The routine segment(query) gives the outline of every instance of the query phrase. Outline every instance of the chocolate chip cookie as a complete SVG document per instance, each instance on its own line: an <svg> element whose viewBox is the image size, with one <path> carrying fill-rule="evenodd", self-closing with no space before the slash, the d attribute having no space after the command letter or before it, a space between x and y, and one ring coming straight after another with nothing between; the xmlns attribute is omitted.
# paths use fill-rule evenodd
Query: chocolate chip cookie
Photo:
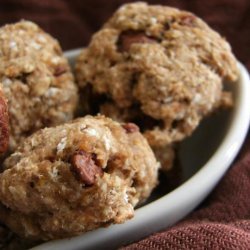
<svg viewBox="0 0 250 250"><path fill-rule="evenodd" d="M21 21L14 24L6 25L0 28L0 82L3 87L3 91L8 101L10 121L10 145L9 150L12 152L23 139L37 130L49 126L53 126L67 121L72 119L78 98L77 91L69 65L66 59L63 55L59 44L56 40L39 28L36 24L26 21Z"/></svg>
<svg viewBox="0 0 250 250"><path fill-rule="evenodd" d="M132 3L121 6L98 32L94 34L88 47L83 50L77 60L76 69L76 77L83 94L88 89L91 89L90 100L94 100L94 107L98 101L99 110L107 115L111 115L110 111L126 116L126 121L131 121L138 124L152 147L161 147L179 141L190 135L199 124L202 118L221 106L230 105L232 101L230 94L224 90L224 82L229 81L236 81L238 77L238 70L235 58L227 41L200 19L191 13L173 8L160 6L151 6L144 3ZM112 108L102 108L109 104Z"/></svg>
<svg viewBox="0 0 250 250"><path fill-rule="evenodd" d="M25 238L46 240L77 235L87 231L114 223L121 223L134 216L134 207L144 201L150 194L152 190L156 185L159 165L154 156L146 140L141 134L138 127L132 123L120 124L103 116L88 116L53 128L47 128L37 132L25 140L15 153L4 161L4 171L0 176L0 201L3 205L1 207L0 219L14 232Z"/></svg>

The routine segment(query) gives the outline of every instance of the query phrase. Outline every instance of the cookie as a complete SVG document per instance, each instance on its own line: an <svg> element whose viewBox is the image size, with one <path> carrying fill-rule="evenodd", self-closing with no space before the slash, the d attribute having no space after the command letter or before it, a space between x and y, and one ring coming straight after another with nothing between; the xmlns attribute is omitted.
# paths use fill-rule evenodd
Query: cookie
<svg viewBox="0 0 250 250"><path fill-rule="evenodd" d="M14 24L6 25L0 28L0 82L3 87L3 91L8 101L10 121L10 152L14 151L20 142L29 135L41 128L57 125L72 119L78 98L77 89L68 63L66 59L63 55L59 44L56 40L39 28L36 24L26 21L21 21Z"/></svg>
<svg viewBox="0 0 250 250"><path fill-rule="evenodd" d="M153 120L148 117L144 116L140 111L135 108L133 109L120 109L116 106L112 105L114 104L107 102L99 106L100 112L117 121L122 122L128 122L131 120L135 122L139 127L147 126L148 127L152 127L156 124ZM169 144L162 146L151 146L152 149L157 159L160 163L161 167L161 171L162 171L167 174L172 168L174 164L176 146L173 142L173 144Z"/></svg>
<svg viewBox="0 0 250 250"><path fill-rule="evenodd" d="M126 119L136 123L139 119L141 124L140 128L152 147L162 147L181 140L190 135L199 124L203 117L209 114L215 109L232 103L231 95L224 90L224 82L229 81L236 81L238 77L238 70L235 58L228 43L219 34L214 31L202 20L191 13L173 8L160 6L151 6L144 3L131 3L121 7L114 14L92 38L88 47L82 51L77 60L75 70L77 80L83 94L87 88L92 90L92 95L90 99L99 101L99 108L107 104L118 109L120 113L129 115Z"/></svg>
<svg viewBox="0 0 250 250"><path fill-rule="evenodd" d="M57 127L40 130L25 140L15 153L4 161L4 171L0 176L0 200L3 205L1 209L0 219L18 235L25 238L46 240L73 236L91 230L114 223L122 223L134 216L134 207L144 201L150 194L152 190L156 185L159 165L154 156L146 140L141 134L136 124L128 123L122 125L104 116L88 116Z"/></svg>

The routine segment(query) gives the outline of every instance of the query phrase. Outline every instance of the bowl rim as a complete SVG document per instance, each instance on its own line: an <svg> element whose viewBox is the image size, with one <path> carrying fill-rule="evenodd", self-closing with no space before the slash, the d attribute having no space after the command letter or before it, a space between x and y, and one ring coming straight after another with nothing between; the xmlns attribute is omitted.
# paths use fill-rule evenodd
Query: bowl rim
<svg viewBox="0 0 250 250"><path fill-rule="evenodd" d="M247 133L250 121L250 80L249 75L245 67L238 61L238 66L240 73L236 96L237 96L234 110L232 116L232 120L227 132L227 136L224 137L217 150L203 166L191 177L174 190L160 198L150 203L135 210L135 215L132 219L127 221L123 224L116 225L112 225L107 228L101 228L75 237L51 241L42 244L33 248L34 250L55 249L96 249L97 245L102 246L116 247L140 238L159 230L172 225L184 217L194 209L212 190L225 173L241 148ZM81 49L67 50L64 54L69 60L73 60L79 53ZM164 216L167 223L162 222ZM142 232L139 231L143 228Z"/></svg>

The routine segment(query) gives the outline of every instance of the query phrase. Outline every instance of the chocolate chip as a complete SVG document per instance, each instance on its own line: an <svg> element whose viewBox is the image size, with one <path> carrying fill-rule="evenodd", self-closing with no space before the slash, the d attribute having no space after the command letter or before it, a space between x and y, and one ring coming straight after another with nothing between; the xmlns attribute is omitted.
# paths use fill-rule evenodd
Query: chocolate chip
<svg viewBox="0 0 250 250"><path fill-rule="evenodd" d="M148 36L142 31L137 31L129 30L121 33L117 43L118 47L118 50L121 52L128 52L130 48L131 45L135 43L156 43L157 41L155 38Z"/></svg>
<svg viewBox="0 0 250 250"><path fill-rule="evenodd" d="M95 162L92 157L92 154L86 152L82 150L78 150L71 158L72 170L76 175L78 179L82 182L87 186L90 186L94 184L96 177L96 176L104 174L101 168L97 166Z"/></svg>
<svg viewBox="0 0 250 250"><path fill-rule="evenodd" d="M60 76L66 72L68 70L63 66L60 65L56 67L54 71L54 76L56 77Z"/></svg>
<svg viewBox="0 0 250 250"><path fill-rule="evenodd" d="M180 24L183 25L193 27L195 24L195 18L196 20L195 16L191 15L184 15L186 16L182 16L180 19Z"/></svg>
<svg viewBox="0 0 250 250"><path fill-rule="evenodd" d="M136 124L132 123L125 123L127 124L123 124L122 126L126 131L128 133L132 133L140 131L139 130L139 128Z"/></svg>

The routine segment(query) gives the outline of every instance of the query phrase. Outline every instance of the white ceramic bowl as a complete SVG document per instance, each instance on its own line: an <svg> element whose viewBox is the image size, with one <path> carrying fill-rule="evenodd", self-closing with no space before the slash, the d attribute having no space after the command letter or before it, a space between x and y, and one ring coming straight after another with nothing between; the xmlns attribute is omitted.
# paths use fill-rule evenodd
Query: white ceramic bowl
<svg viewBox="0 0 250 250"><path fill-rule="evenodd" d="M211 191L222 177L227 170L237 154L242 144L248 129L250 117L250 81L249 76L244 66L239 63L238 66L240 70L240 78L238 82L233 84L228 84L228 88L232 90L234 96L235 104L233 109L219 112L211 116L204 121L202 123L192 136L182 143L180 147L179 158L183 168L183 184L171 192L137 209L134 218L123 224L115 225L89 232L77 237L49 242L33 248L37 250L60 250L101 249L112 249L140 239L152 233L160 230L172 225L184 217L194 209ZM75 50L64 53L73 65L79 50Z"/></svg>

